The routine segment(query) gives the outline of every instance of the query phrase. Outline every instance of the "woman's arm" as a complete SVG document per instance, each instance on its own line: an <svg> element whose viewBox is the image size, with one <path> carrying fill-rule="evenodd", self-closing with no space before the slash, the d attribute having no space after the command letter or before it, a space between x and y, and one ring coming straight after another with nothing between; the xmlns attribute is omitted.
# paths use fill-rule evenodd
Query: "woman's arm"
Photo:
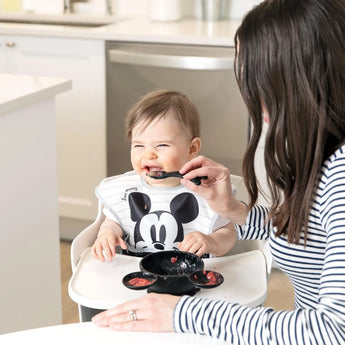
<svg viewBox="0 0 345 345"><path fill-rule="evenodd" d="M210 251L211 254L215 256L222 256L226 254L235 246L237 238L237 233L233 223L229 223L228 225L213 232L212 234L208 235L213 241L214 242L214 246Z"/></svg>
<svg viewBox="0 0 345 345"><path fill-rule="evenodd" d="M269 308L251 308L222 301L214 301L188 297L181 297L174 311L174 322L175 330L179 332L190 332L208 335L219 338L233 344L313 344L318 345L325 344L342 344L345 340L345 286L344 282L345 272L345 190L344 186L345 176L345 156L333 162L331 167L326 170L321 180L311 218L315 227L316 221L321 222L325 237L325 249L320 253L324 236L311 234L314 238L313 246L305 248L301 245L294 249L294 245L284 244L281 239L277 239L277 247L287 266L291 268L297 265L300 273L295 279L297 286L296 293L300 306L293 311L274 311ZM304 274L314 275L315 284L315 295L306 293L305 290L312 291L310 287L310 280ZM260 208L256 208L250 214L255 218L259 218ZM322 262L322 272L318 278L319 269L317 263ZM299 260L294 257L294 253L298 256ZM303 262L303 255L307 257ZM320 206L320 214L317 213Z"/></svg>

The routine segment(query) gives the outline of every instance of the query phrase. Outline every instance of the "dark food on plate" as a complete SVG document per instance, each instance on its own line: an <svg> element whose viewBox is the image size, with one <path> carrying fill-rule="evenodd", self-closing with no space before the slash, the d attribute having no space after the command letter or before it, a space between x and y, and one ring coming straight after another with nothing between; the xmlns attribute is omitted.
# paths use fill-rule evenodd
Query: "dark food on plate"
<svg viewBox="0 0 345 345"><path fill-rule="evenodd" d="M162 251L149 254L141 259L139 265L141 271L133 272L126 275L123 279L123 283L127 288L135 290L141 290L147 288L147 292L166 293L177 295L193 295L202 288L214 288L222 284L224 280L223 276L219 273L214 271L204 269L204 263L202 259L196 255L188 252L174 250L170 251Z"/></svg>

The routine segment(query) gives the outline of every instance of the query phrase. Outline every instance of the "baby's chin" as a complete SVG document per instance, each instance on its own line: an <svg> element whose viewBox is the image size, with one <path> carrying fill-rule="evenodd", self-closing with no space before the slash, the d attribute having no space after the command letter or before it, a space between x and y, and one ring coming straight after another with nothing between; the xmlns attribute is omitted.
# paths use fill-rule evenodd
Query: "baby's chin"
<svg viewBox="0 0 345 345"><path fill-rule="evenodd" d="M166 179L155 179L150 177L145 174L140 174L146 182L148 185L158 187L173 187L181 185L180 181L182 180L180 178L170 177Z"/></svg>
<svg viewBox="0 0 345 345"><path fill-rule="evenodd" d="M147 179L146 180L147 184L151 186L162 187L166 187L164 188L171 187L175 187L181 185L180 180L181 182L181 179L175 178L170 178L165 180L161 180L157 181L158 180L152 181L154 179L149 178Z"/></svg>

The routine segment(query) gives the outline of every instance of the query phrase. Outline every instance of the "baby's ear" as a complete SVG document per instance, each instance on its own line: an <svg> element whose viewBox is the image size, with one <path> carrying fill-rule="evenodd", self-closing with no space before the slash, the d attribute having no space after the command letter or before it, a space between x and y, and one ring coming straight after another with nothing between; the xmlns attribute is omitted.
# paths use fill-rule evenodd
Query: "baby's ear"
<svg viewBox="0 0 345 345"><path fill-rule="evenodd" d="M189 150L189 159L193 159L194 158L199 154L201 147L201 139L198 137L196 137L191 140Z"/></svg>

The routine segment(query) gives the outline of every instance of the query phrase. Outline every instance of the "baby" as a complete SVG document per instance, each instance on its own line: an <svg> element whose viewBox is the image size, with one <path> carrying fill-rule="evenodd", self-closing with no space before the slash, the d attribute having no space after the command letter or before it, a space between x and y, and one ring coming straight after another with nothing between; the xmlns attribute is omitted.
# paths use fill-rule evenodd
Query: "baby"
<svg viewBox="0 0 345 345"><path fill-rule="evenodd" d="M126 136L131 142L131 162L134 170L121 175L105 179L96 189L96 194L104 207L103 211L106 217L100 228L97 238L91 250L94 257L103 262L115 256L115 247L120 246L125 254L140 256L156 251L177 249L194 253L199 256L210 254L217 256L225 255L236 243L236 233L232 224L212 211L205 200L180 184L180 178L174 177L163 179L154 179L148 175L158 171L179 171L186 162L197 156L201 148L199 116L196 107L186 96L174 91L159 90L145 96L129 110L126 120Z"/></svg>

